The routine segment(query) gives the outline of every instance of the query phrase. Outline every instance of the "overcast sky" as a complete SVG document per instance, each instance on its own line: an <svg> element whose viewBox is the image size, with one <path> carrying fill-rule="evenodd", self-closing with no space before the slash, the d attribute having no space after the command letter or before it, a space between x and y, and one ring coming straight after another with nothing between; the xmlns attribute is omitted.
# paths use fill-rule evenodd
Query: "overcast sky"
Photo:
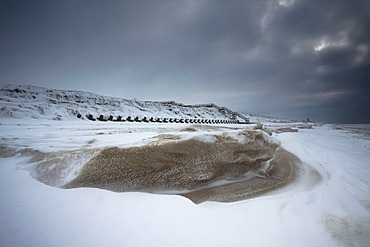
<svg viewBox="0 0 370 247"><path fill-rule="evenodd" d="M319 122L354 123L370 123L370 0L258 0L238 1L232 0L166 1L142 0L128 1L50 0L46 1L28 0L0 0L0 84L29 84L53 88L82 90L110 96L148 100L173 100L190 104L211 102L240 111L297 119L310 118Z"/></svg>

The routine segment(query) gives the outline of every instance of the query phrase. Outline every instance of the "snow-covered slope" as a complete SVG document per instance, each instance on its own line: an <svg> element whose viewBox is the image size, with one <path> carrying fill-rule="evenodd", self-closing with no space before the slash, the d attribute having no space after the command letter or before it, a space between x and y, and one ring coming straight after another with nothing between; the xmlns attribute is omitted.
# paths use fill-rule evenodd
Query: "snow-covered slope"
<svg viewBox="0 0 370 247"><path fill-rule="evenodd" d="M262 115L247 113L243 113L243 115L244 115L250 119L250 122L261 123L293 123L298 121L289 120L281 118L274 117Z"/></svg>
<svg viewBox="0 0 370 247"><path fill-rule="evenodd" d="M164 118L188 118L193 119L198 118L228 120L233 118L233 112L226 108L212 104L192 105L186 105L172 101L165 102L130 100L119 98L103 96L87 92L66 90L48 89L29 85L23 86L8 85L0 87L0 117L5 118L24 118L47 119L59 120L74 119L80 114L83 120L90 114L96 118L102 115L106 117L112 116L114 117L121 116L126 119L128 116L141 118L145 117Z"/></svg>

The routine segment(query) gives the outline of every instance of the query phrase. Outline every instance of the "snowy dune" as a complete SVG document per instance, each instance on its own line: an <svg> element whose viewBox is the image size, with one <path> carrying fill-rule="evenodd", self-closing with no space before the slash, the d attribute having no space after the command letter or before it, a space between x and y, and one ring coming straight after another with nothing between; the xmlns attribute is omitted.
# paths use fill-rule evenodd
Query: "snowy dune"
<svg viewBox="0 0 370 247"><path fill-rule="evenodd" d="M370 241L370 141L361 135L327 126L316 126L312 129L301 129L297 132L275 134L271 137L285 149L298 157L302 162L296 179L285 187L251 199L230 203L206 202L196 205L187 198L176 195L162 195L138 192L126 192L120 193L94 188L62 189L46 185L32 178L36 176L35 165L29 163L31 156L26 152L32 149L45 153L56 152L76 152L68 158L71 165L62 170L66 173L60 183L65 183L75 178L85 162L95 156L101 148L112 147L126 148L142 146L157 140L159 135L175 135L185 140L192 138L212 143L214 135L225 133L233 135L249 127L242 125L219 125L195 127L196 131L180 131L194 126L187 124L167 124L103 123L77 120L73 121L52 121L8 119L0 119L1 155L10 157L0 159L0 223L0 246L213 246L367 246ZM270 128L289 127L295 129L297 125L273 123ZM12 150L26 150L13 157Z"/></svg>
<svg viewBox="0 0 370 247"><path fill-rule="evenodd" d="M130 100L126 99L99 95L87 92L68 90L49 89L30 85L3 85L0 89L0 117L22 119L26 118L56 120L74 120L77 118L87 119L89 115L95 119L99 118L106 119L110 117L115 120L119 117L123 120L129 117L133 119L137 117L140 119L147 118L169 118L196 119L231 120L236 114L227 108L218 106L213 104L186 105L172 101L163 102L153 101L142 101L135 99Z"/></svg>

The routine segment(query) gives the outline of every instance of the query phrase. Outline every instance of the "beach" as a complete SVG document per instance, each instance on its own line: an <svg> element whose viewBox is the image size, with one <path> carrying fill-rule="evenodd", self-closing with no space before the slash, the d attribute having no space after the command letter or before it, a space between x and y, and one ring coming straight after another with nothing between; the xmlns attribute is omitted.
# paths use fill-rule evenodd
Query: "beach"
<svg viewBox="0 0 370 247"><path fill-rule="evenodd" d="M242 145L252 139L239 133L249 133L254 128L239 125L191 127L197 131L179 131L190 127L186 125L122 124L90 123L83 125L76 121L65 121L60 124L51 121L40 124L37 120L24 123L14 119L1 122L2 147L7 146L7 158L1 158L1 187L0 214L2 225L0 229L2 246L22 246L51 244L55 246L79 246L83 245L106 246L144 246L149 244L153 246L173 245L180 246L243 246L247 245L262 246L353 246L366 246L370 238L370 187L368 163L370 142L354 133L336 129L328 125L315 126L311 129L301 129L297 132L274 133L270 136L261 130L256 131L271 144L270 153L265 160L285 149L291 156L288 160L296 160L297 169L273 170L273 159L270 160L270 171L265 170L264 161L257 166L259 172L248 178L247 173L229 172L229 176L206 183L204 179L188 180L194 190L183 192L190 187L169 187L149 189L153 182L146 181L147 187L142 193L138 187L132 192L115 192L111 188L99 186L76 186L66 189L61 186L74 182L89 161L98 161L105 152L117 152L117 157L133 148L139 151L143 147L160 148L174 142L191 142L190 147L194 148L194 139L211 147L217 143L215 136L223 136L222 142L232 142L226 145ZM259 193L253 180L274 181L274 176L282 176L285 183ZM68 164L56 174L56 165L43 163L48 155L54 156L55 164ZM52 180L40 179L40 172L51 175ZM279 175L278 171L294 171L294 176L284 172ZM285 163L284 155L275 161ZM267 146L259 141L260 148ZM182 143L176 151L182 150ZM247 194L253 188L254 193Z"/></svg>

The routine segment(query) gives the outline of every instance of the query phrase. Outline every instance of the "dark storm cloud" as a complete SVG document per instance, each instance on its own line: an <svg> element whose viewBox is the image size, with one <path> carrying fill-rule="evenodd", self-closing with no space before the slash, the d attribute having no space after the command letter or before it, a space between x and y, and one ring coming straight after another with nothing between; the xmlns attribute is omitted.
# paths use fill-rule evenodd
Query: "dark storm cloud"
<svg viewBox="0 0 370 247"><path fill-rule="evenodd" d="M0 83L27 83L50 87L85 90L108 95L149 100L176 100L187 103L214 102L237 110L300 119L307 117L318 121L331 122L370 122L370 5L369 1L328 0L324 1L309 0L189 1L15 1L0 1Z"/></svg>

